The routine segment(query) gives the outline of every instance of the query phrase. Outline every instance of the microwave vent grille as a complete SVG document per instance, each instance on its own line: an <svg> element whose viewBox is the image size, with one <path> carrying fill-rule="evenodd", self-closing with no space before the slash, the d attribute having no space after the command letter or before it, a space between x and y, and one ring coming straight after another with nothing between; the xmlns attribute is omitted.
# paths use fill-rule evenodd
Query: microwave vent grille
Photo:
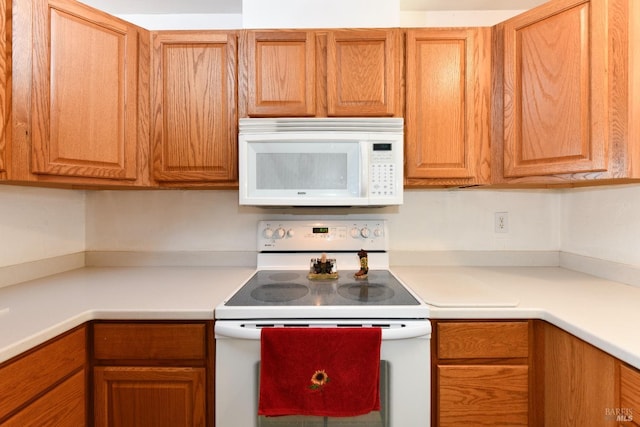
<svg viewBox="0 0 640 427"><path fill-rule="evenodd" d="M270 119L250 118L244 118L239 120L239 130L241 134L264 133L299 132L325 132L329 131L344 132L403 133L404 122L402 118L274 118Z"/></svg>

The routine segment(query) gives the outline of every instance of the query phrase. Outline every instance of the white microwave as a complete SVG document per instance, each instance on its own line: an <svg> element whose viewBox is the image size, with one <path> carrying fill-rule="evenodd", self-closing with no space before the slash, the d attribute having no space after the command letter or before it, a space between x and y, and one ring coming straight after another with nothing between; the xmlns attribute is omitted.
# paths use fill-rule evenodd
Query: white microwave
<svg viewBox="0 0 640 427"><path fill-rule="evenodd" d="M288 118L266 119L248 118L239 120L239 205L268 206L376 206L399 205L403 202L403 135L404 124L402 118Z"/></svg>

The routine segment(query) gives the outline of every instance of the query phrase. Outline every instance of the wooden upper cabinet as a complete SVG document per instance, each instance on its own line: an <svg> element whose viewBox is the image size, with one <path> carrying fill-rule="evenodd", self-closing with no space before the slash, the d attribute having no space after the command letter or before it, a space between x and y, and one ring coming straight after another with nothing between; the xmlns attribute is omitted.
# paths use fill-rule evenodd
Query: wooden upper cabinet
<svg viewBox="0 0 640 427"><path fill-rule="evenodd" d="M522 15L505 24L504 57L505 71L505 176L521 176L551 173L565 173L606 170L606 93L606 59L604 49L591 49L591 38L595 36L603 42L606 12L596 8L605 3L600 1L569 0L550 4L531 13Z"/></svg>
<svg viewBox="0 0 640 427"><path fill-rule="evenodd" d="M11 127L10 123L11 99L11 28L10 24L12 0L0 0L0 179L6 178L6 153L7 141L11 138L10 133Z"/></svg>
<svg viewBox="0 0 640 427"><path fill-rule="evenodd" d="M497 69L498 86L502 85L502 93L495 110L503 115L497 119L502 124L495 134L499 143L502 138L505 146L496 143L496 174L499 181L563 183L597 179L638 178L640 169L636 164L640 154L638 126L634 124L640 109L636 101L639 90L636 82L640 76L637 57L640 44L636 29L640 14L637 3L626 0L553 0L500 24L498 43L502 43L502 66Z"/></svg>
<svg viewBox="0 0 640 427"><path fill-rule="evenodd" d="M389 29L387 30L355 30L331 31L327 33L326 59L327 109L327 116L394 116L401 112L399 83L401 75L402 52L401 47L401 36L397 30Z"/></svg>
<svg viewBox="0 0 640 427"><path fill-rule="evenodd" d="M268 31L245 31L242 38L241 76L243 83L245 110L241 112L241 116L250 117L289 116L314 116L316 112L316 74L315 33L311 31L293 31L272 30Z"/></svg>
<svg viewBox="0 0 640 427"><path fill-rule="evenodd" d="M231 182L237 180L237 124L236 93L237 50L235 33L203 32L163 32L153 34L152 110L153 118L153 171L155 180L163 182Z"/></svg>
<svg viewBox="0 0 640 427"><path fill-rule="evenodd" d="M402 116L402 103L400 87L402 68L402 38L399 29L344 29L340 30L251 30L243 32L240 45L240 117L275 117L378 116Z"/></svg>
<svg viewBox="0 0 640 427"><path fill-rule="evenodd" d="M32 156L32 173L63 176L104 178L122 180L135 180L137 176L137 120L138 34L135 27L115 18L71 0L34 1L33 22Z"/></svg>
<svg viewBox="0 0 640 427"><path fill-rule="evenodd" d="M460 28L456 29L412 29L407 31L406 44L406 140L405 157L406 161L405 182L407 186L417 187L427 185L468 185L488 183L490 179L491 75L491 28Z"/></svg>

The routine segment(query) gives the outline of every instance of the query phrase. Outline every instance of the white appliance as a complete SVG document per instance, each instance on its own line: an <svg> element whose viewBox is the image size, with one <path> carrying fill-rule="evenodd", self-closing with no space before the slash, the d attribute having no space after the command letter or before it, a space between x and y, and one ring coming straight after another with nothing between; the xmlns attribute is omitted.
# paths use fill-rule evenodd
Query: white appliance
<svg viewBox="0 0 640 427"><path fill-rule="evenodd" d="M403 118L285 118L269 119L247 118L239 120L239 204L244 205L269 206L381 206L403 204Z"/></svg>
<svg viewBox="0 0 640 427"><path fill-rule="evenodd" d="M428 306L389 270L387 228L386 222L377 220L317 221L294 220L277 221L260 221L258 228L258 269L252 277L215 309L216 369L216 403L215 414L217 427L308 427L312 426L355 427L428 427L430 423L430 340L431 330ZM257 415L258 399L258 378L260 359L260 332L263 327L382 327L381 362L381 411L357 417L329 418L302 416L264 417ZM313 258L320 256L320 250L337 265L338 279L315 281L307 278ZM365 280L355 280L354 275L361 265L358 253L361 249L368 251L368 274Z"/></svg>

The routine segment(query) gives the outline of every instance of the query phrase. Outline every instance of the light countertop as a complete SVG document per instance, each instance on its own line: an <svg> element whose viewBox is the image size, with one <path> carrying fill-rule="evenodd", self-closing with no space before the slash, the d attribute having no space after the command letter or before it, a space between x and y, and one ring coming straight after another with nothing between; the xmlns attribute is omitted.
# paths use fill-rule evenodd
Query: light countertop
<svg viewBox="0 0 640 427"><path fill-rule="evenodd" d="M178 267L134 267L112 268L106 267L94 268L78 269L11 286L0 288L0 362L8 359L89 320L104 319L146 320L153 319L182 320L200 320L213 319L213 308L230 295L254 273L254 268Z"/></svg>
<svg viewBox="0 0 640 427"><path fill-rule="evenodd" d="M640 288L557 267L398 267L393 269L396 275L428 303L433 293L442 300L437 302L440 306L431 305L430 317L436 319L500 319L533 318L545 320L563 329L639 369L640 366ZM455 306L456 294L459 305ZM509 306L515 302L517 306Z"/></svg>
<svg viewBox="0 0 640 427"><path fill-rule="evenodd" d="M534 318L546 320L640 369L640 288L610 281L557 267L402 267L392 267L393 272L430 305L430 317L436 319L497 319ZM102 319L145 320L156 319L179 320L195 320L212 319L215 306L229 296L253 274L254 268L186 267L87 267L0 289L0 363L12 357L89 320Z"/></svg>

